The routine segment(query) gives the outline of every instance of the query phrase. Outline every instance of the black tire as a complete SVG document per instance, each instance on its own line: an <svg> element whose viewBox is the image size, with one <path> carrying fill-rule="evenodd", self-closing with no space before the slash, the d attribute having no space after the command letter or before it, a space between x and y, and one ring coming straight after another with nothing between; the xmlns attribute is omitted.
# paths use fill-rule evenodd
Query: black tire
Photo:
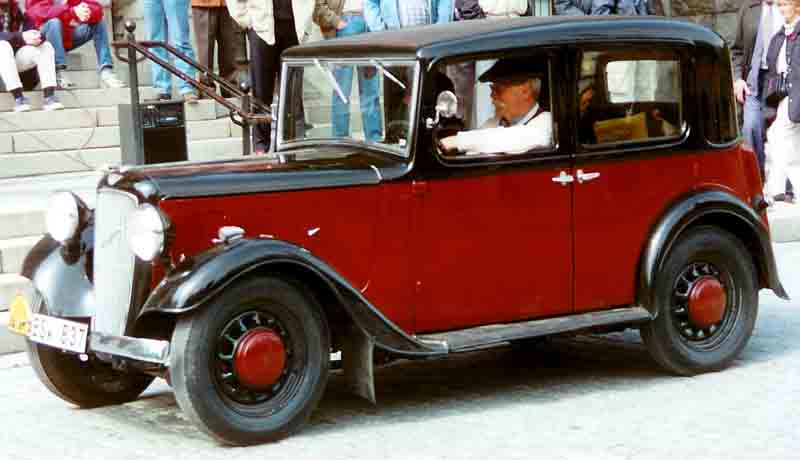
<svg viewBox="0 0 800 460"><path fill-rule="evenodd" d="M689 231L678 239L665 260L656 278L654 302L657 310L657 318L641 326L640 333L652 357L665 369L675 374L687 376L724 369L738 357L752 335L758 311L758 292L757 277L750 253L738 238L726 231L712 226L702 226ZM689 320L684 319L685 310L681 303L686 287L692 285L685 280L700 279L694 276L712 276L720 282L725 289L726 301L722 320L710 328L695 325Z"/></svg>
<svg viewBox="0 0 800 460"><path fill-rule="evenodd" d="M109 364L101 361L90 355L88 361L81 361L77 355L65 352L27 340L26 345L30 363L37 376L50 391L62 399L83 408L88 408L120 404L135 400L150 384L154 377L143 374L124 373L113 370ZM47 314L46 307L42 301L33 307L35 313Z"/></svg>
<svg viewBox="0 0 800 460"><path fill-rule="evenodd" d="M326 318L313 297L303 292L301 284L271 277L254 277L240 281L229 287L200 310L179 319L172 338L171 369L172 383L179 406L196 425L213 437L225 443L236 445L249 445L279 440L299 429L309 418L322 396L328 379L330 339ZM237 375L229 379L221 378L219 372L230 373L220 355L219 348L224 343L223 336L244 317L244 323L251 321L249 314L268 319L273 327L280 331L286 345L286 363L280 381L269 390L253 391L240 383ZM230 354L236 354L236 344Z"/></svg>

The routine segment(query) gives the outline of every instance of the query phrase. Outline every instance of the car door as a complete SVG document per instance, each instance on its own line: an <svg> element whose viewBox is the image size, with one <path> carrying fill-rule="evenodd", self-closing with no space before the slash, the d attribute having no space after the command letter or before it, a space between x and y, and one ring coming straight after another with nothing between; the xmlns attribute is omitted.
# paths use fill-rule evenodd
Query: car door
<svg viewBox="0 0 800 460"><path fill-rule="evenodd" d="M572 307L572 227L571 216L572 196L570 158L555 141L551 146L516 155L502 153L451 158L443 156L440 150L429 146L430 165L418 166L420 172L412 186L416 200L412 225L417 251L415 255L416 329L420 332L452 330L482 324L509 322L570 312ZM551 65L540 95L541 105L551 111L556 122L563 111L557 109L561 101L560 88L548 88L551 74L559 65L558 54L554 52L546 57ZM553 124L554 139L558 139L557 123Z"/></svg>
<svg viewBox="0 0 800 460"><path fill-rule="evenodd" d="M574 55L578 77L578 96L591 86L596 91L590 105L583 114L576 104L572 109L579 119L581 137L575 164L574 203L575 245L575 312L581 312L634 303L640 254L656 221L672 201L691 190L697 182L707 156L695 155L686 147L688 134L684 95L689 84L688 59L681 49L645 45L621 47L610 45L579 50Z"/></svg>

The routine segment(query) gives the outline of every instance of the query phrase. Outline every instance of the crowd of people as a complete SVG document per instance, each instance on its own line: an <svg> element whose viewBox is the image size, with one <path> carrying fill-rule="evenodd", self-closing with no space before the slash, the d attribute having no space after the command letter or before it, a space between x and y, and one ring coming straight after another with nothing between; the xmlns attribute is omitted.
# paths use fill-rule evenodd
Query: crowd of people
<svg viewBox="0 0 800 460"><path fill-rule="evenodd" d="M744 141L756 154L765 184L765 194L768 202L782 201L788 203L795 203L794 186L800 186L800 92L800 46L796 46L800 32L800 0L754 0L744 4L739 13L737 34L732 48L735 80L734 91L738 102L743 105L743 129Z"/></svg>
<svg viewBox="0 0 800 460"><path fill-rule="evenodd" d="M534 2L527 0L314 0L142 0L147 40L165 41L193 59L196 55L199 63L210 68L217 62L220 75L231 82L236 79L237 63L247 61L245 36L250 46L249 72L255 98L270 103L280 68L278 59L285 49L308 40L315 22L326 38L455 21L516 17L530 14ZM800 47L795 46L800 26L800 0L752 0L742 6L733 51L736 99L743 105L743 130L745 141L756 153L766 185L768 201L794 202L792 181L800 186L800 82ZM74 88L66 74L66 53L90 41L94 43L101 83L110 88L125 86L115 75L102 6L95 0L0 0L0 77L15 100L15 111L31 111L31 104L22 91L41 84L44 111L62 109L54 90ZM349 131L350 116L348 104L353 78L356 73L364 132L367 141L382 137L382 113L377 109L380 86L376 74L342 67L335 74L345 95L332 98L333 134L346 135ZM664 14L660 0L554 0L554 13L564 15L637 15ZM458 89L472 85L488 68L476 68L482 63L472 63L449 74L460 98L488 96ZM172 74L153 63L152 76L158 99L172 99ZM257 154L270 149L270 125L260 125L254 128L253 145ZM188 104L196 102L199 96L191 84L179 79L177 91ZM194 69L179 60L175 66L190 77L197 77ZM195 30L195 47L189 40L189 14ZM167 60L166 50L155 49L156 54ZM201 82L211 87L214 83L201 75ZM393 91L397 86L385 85L383 91ZM589 94L594 89L589 86L581 90ZM465 117L481 114L460 114Z"/></svg>

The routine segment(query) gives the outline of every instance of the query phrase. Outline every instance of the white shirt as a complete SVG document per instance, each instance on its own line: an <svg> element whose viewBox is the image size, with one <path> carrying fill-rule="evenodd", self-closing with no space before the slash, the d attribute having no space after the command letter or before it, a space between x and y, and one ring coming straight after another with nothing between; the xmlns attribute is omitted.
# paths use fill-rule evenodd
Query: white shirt
<svg viewBox="0 0 800 460"><path fill-rule="evenodd" d="M363 7L363 0L345 0L343 7L343 13L363 12L364 8Z"/></svg>
<svg viewBox="0 0 800 460"><path fill-rule="evenodd" d="M552 114L548 112L543 112L533 118L539 108L538 102L525 116L514 125L509 127L499 126L499 120L495 117L490 119L479 129L459 132L455 138L458 151L470 155L500 153L521 154L538 147L552 147Z"/></svg>
<svg viewBox="0 0 800 460"><path fill-rule="evenodd" d="M781 48L778 55L778 59L776 65L776 69L779 74L781 73L785 74L788 69L788 64L786 56L788 39L785 39ZM783 32L787 36L792 34L797 25L800 20L800 18L796 18L790 25L785 25Z"/></svg>

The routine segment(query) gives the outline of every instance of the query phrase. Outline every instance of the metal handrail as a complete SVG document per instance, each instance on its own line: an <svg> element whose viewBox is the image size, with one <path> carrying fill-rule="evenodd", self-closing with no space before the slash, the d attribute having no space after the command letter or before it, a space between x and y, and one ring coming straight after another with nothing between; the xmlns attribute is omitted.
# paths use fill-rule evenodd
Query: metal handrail
<svg viewBox="0 0 800 460"><path fill-rule="evenodd" d="M137 41L135 35L136 24L132 21L126 21L127 40L121 41L115 41L111 44L115 49L116 57L121 61L129 64L131 99L131 103L137 105L134 115L138 127L140 123L138 107L139 101L138 84L137 53L161 66L172 74L196 88L199 92L220 104L230 111L230 117L232 121L243 128L243 155L250 155L250 145L249 126L254 125L271 123L273 119L270 107L259 100L249 97L249 85L243 83L238 87L218 76L214 72L165 42L159 41ZM218 94L214 88L205 85L198 80L184 73L171 64L149 50L159 47L196 69L205 77L209 78L220 85L222 89L237 97L241 98L241 107L237 105ZM122 48L129 50L126 57L119 52ZM142 148L141 141L138 148Z"/></svg>

